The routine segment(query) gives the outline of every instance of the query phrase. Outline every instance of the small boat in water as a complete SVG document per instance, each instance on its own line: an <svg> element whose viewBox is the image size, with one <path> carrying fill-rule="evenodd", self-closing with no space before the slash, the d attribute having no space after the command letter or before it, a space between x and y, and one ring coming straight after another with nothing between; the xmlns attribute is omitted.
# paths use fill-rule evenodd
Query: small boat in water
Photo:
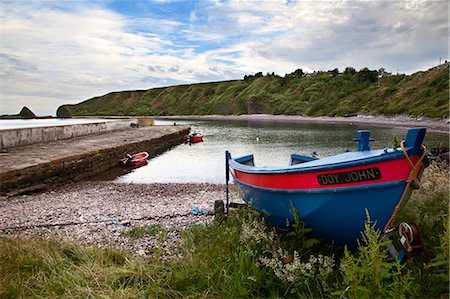
<svg viewBox="0 0 450 299"><path fill-rule="evenodd" d="M185 135L184 139L184 143L190 143L188 144L194 143L203 142L203 135L199 133L195 132L194 132L187 135Z"/></svg>
<svg viewBox="0 0 450 299"><path fill-rule="evenodd" d="M296 212L305 225L313 229L313 236L319 238L353 246L360 237L367 219L366 210L370 214L370 219L376 223L375 227L385 233L393 228L393 223L399 211L407 201L413 189L417 189L424 168L427 162L425 148L422 144L426 132L425 128L408 129L407 135L400 148L389 148L378 150L370 150L369 140L370 131L358 131L358 152L349 152L326 158L309 157L296 154L291 155L291 165L284 167L255 167L253 154L233 159L230 153L226 151L226 181L228 185L229 171L240 190L246 203L261 213L266 220L279 229L285 231L291 230L295 220L293 212Z"/></svg>
<svg viewBox="0 0 450 299"><path fill-rule="evenodd" d="M133 155L127 154L127 157L122 159L120 161L123 166L134 167L140 167L148 164L147 157L148 159L149 154L146 152L141 152Z"/></svg>

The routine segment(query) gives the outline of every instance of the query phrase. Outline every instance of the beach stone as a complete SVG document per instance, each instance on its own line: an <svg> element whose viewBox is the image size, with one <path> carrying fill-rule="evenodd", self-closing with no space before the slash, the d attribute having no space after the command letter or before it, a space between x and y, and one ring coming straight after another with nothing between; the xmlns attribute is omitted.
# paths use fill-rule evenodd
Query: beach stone
<svg viewBox="0 0 450 299"><path fill-rule="evenodd" d="M18 195L0 203L0 237L34 238L40 236L47 238L56 238L66 241L74 241L84 245L122 249L135 254L141 254L144 249L144 256L151 256L162 250L167 255L177 258L176 247L179 243L182 231L191 225L198 224L204 225L213 221L211 216L189 214L191 210L194 198L199 209L205 210L212 208L216 199L225 197L224 185L198 184L150 184L146 185L124 184L109 182L80 182L62 186L44 192L33 194L23 197ZM121 237L121 232L130 228L156 224L163 225L166 232L167 239L162 242L158 240L160 233L151 236L147 235L139 238ZM196 194L205 190L202 196L196 199ZM70 224L58 227L52 225L60 223ZM37 227L32 227L36 224L43 224L49 226ZM188 188L189 194L185 194Z"/></svg>
<svg viewBox="0 0 450 299"><path fill-rule="evenodd" d="M131 221L129 220L124 220L118 223L121 225L127 226L130 225Z"/></svg>

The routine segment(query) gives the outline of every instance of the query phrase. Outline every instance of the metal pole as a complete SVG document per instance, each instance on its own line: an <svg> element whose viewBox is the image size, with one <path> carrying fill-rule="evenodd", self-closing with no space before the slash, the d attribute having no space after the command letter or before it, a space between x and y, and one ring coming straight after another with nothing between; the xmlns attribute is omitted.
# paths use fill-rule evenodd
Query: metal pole
<svg viewBox="0 0 450 299"><path fill-rule="evenodd" d="M225 167L226 191L226 212L228 215L229 199L229 188L228 184L229 182L229 161L230 155L228 151L225 151Z"/></svg>

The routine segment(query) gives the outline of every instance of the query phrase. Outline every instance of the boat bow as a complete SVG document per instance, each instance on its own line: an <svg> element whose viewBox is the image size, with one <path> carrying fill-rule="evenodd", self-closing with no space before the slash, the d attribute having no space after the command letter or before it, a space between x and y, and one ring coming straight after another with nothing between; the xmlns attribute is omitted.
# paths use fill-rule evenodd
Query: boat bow
<svg viewBox="0 0 450 299"><path fill-rule="evenodd" d="M253 154L233 159L227 152L227 162L233 178L243 195L244 201L263 214L268 221L281 230L289 230L294 220L293 211L297 212L301 220L314 230L315 236L345 244L354 244L364 227L367 208L372 218L377 221L377 227L386 230L392 223L401 205L405 203L411 192L414 182L418 183L423 167L423 159L425 152L422 143L426 132L425 128L409 129L401 148L388 148L380 150L370 150L368 131L358 131L359 151L345 153L321 159L311 158L294 154L291 158L291 165L283 167L255 167Z"/></svg>

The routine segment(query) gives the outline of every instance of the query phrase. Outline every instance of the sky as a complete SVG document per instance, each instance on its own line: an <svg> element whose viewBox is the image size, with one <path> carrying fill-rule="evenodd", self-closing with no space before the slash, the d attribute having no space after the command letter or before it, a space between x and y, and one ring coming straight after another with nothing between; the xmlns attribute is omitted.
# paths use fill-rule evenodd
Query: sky
<svg viewBox="0 0 450 299"><path fill-rule="evenodd" d="M410 74L428 69L449 59L449 4L447 0L421 1L417 0L343 1L213 1L201 0L193 1L148 0L54 1L0 0L0 114L17 114L25 105L38 115L54 115L61 104L73 104L114 91L145 89L175 85L235 79L242 79L244 75L273 72L281 76L299 69L308 72L338 68L341 72L349 66L359 70L364 67L377 70L384 67L388 72Z"/></svg>

